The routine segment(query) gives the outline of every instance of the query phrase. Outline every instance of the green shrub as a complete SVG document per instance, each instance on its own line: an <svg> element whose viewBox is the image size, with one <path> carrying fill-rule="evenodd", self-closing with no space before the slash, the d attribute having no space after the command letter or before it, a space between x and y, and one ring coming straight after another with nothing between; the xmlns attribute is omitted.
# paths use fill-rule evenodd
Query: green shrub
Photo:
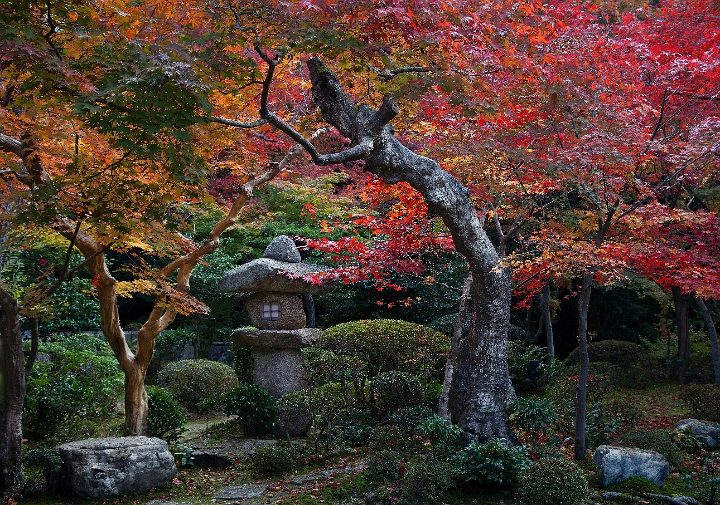
<svg viewBox="0 0 720 505"><path fill-rule="evenodd" d="M710 384L694 384L684 388L680 395L681 399L689 406L693 413L693 416L699 419L714 422L720 422L720 387Z"/></svg>
<svg viewBox="0 0 720 505"><path fill-rule="evenodd" d="M296 461L291 449L287 447L273 444L260 447L255 450L250 456L254 471L263 475L285 475L291 472L295 465Z"/></svg>
<svg viewBox="0 0 720 505"><path fill-rule="evenodd" d="M102 339L88 335L61 337L53 342L39 344L39 353L48 356L47 360L37 360L27 379L27 391L24 405L23 436L31 440L43 440L53 436L66 422L108 414L114 411L116 398L122 391L124 378L116 359L107 343Z"/></svg>
<svg viewBox="0 0 720 505"><path fill-rule="evenodd" d="M545 433L553 423L557 420L558 416L557 412L549 400L530 398L525 398L519 397L511 406L511 410L510 419L520 428L526 431L529 431Z"/></svg>
<svg viewBox="0 0 720 505"><path fill-rule="evenodd" d="M184 408L190 411L197 412L197 405L204 398L211 398L220 401L225 394L238 385L238 381L233 369L227 365L214 361L199 359L197 360L184 360L170 363L161 370L157 379L158 385L163 386L180 404Z"/></svg>
<svg viewBox="0 0 720 505"><path fill-rule="evenodd" d="M653 430L647 429L637 429L625 433L620 436L617 441L619 445L654 451L662 454L671 466L676 468L682 463L682 452L677 442L678 438L674 430L664 429Z"/></svg>
<svg viewBox="0 0 720 505"><path fill-rule="evenodd" d="M410 373L416 376L442 378L446 354L449 348L449 338L444 334L420 325L399 320L382 319L349 322L334 326L327 329L318 345L319 348L330 350L339 355L357 357L367 365L369 375L373 376L381 372L396 370Z"/></svg>
<svg viewBox="0 0 720 505"><path fill-rule="evenodd" d="M371 454L367 462L367 467L366 474L368 479L372 482L380 483L397 481L401 476L401 467L403 459L399 452L387 448Z"/></svg>
<svg viewBox="0 0 720 505"><path fill-rule="evenodd" d="M184 431L184 426L186 419L179 404L167 391L160 387L156 386L152 386L147 388L148 401L149 405L148 424L148 435L163 439L169 443L176 443L179 439Z"/></svg>
<svg viewBox="0 0 720 505"><path fill-rule="evenodd" d="M466 482L474 482L480 484L496 484L509 485L515 481L519 472L530 463L525 447L510 445L503 439L494 438L485 443L471 442L466 448L455 455L455 461Z"/></svg>
<svg viewBox="0 0 720 505"><path fill-rule="evenodd" d="M371 385L371 390L374 396L376 406L380 414L381 418L407 407L411 407L419 405L423 398L423 388L419 380L415 377L407 373L399 371L389 371L378 374L373 381Z"/></svg>
<svg viewBox="0 0 720 505"><path fill-rule="evenodd" d="M518 489L517 500L519 505L582 505L588 494L588 483L584 472L571 462L563 458L549 458L547 459L539 459L520 472L518 479Z"/></svg>
<svg viewBox="0 0 720 505"><path fill-rule="evenodd" d="M246 436L266 433L273 425L277 416L276 400L263 388L256 384L241 383L225 394L223 399L224 413L228 415L237 415L242 425Z"/></svg>
<svg viewBox="0 0 720 505"><path fill-rule="evenodd" d="M434 456L440 451L446 452L453 451L455 447L459 444L461 436L463 432L461 428L455 425L436 414L420 420L415 429L416 433L430 442Z"/></svg>
<svg viewBox="0 0 720 505"><path fill-rule="evenodd" d="M427 503L435 503L443 497L447 491L456 486L454 470L448 462L439 462L421 458L408 466L400 481L400 505L411 505Z"/></svg>

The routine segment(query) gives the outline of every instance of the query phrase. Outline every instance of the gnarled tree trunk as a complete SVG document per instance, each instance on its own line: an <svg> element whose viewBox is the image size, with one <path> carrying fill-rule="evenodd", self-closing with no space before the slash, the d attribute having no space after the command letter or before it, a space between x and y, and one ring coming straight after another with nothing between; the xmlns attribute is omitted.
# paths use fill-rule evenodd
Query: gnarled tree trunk
<svg viewBox="0 0 720 505"><path fill-rule="evenodd" d="M430 213L440 216L450 231L456 248L468 260L473 279L472 315L470 331L460 348L448 406L453 420L472 439L504 438L515 443L516 438L509 425L508 404L515 399L507 368L507 337L512 289L510 271L504 264L483 228L471 201L469 190L434 161L413 152L401 144L387 124L398 112L397 106L387 98L377 111L366 105L356 106L342 88L335 74L316 57L308 61L314 100L322 111L324 119L352 141L354 147L346 151L356 159L364 159L368 170L390 183L407 182L424 197ZM345 161L338 156L321 156L310 151L316 163L328 164ZM266 110L264 116L270 124L288 132L287 125L282 124Z"/></svg>

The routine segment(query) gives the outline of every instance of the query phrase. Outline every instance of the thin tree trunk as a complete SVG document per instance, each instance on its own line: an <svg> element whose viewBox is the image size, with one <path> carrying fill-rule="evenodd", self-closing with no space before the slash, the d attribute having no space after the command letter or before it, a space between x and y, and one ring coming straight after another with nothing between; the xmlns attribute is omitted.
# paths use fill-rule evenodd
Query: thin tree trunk
<svg viewBox="0 0 720 505"><path fill-rule="evenodd" d="M26 377L30 374L37 358L38 351L39 345L39 322L38 317L30 317L31 329L31 348L25 364L25 373Z"/></svg>
<svg viewBox="0 0 720 505"><path fill-rule="evenodd" d="M548 356L548 364L552 363L555 357L554 338L551 319L550 302L550 281L548 280L543 289L543 293L541 297L542 315L543 317L546 335L546 344Z"/></svg>
<svg viewBox="0 0 720 505"><path fill-rule="evenodd" d="M679 368L676 373L676 377L683 383L685 373L690 361L689 315L690 295L682 293L679 287L672 288L674 302L677 331L678 349L677 356L681 363Z"/></svg>
<svg viewBox="0 0 720 505"><path fill-rule="evenodd" d="M715 384L720 387L720 354L719 350L717 330L709 310L702 298L696 296L695 300L705 322L711 343L711 351L715 380Z"/></svg>
<svg viewBox="0 0 720 505"><path fill-rule="evenodd" d="M17 300L0 286L0 453L0 499L9 500L22 486L25 481L22 460L22 413L26 387L22 338Z"/></svg>
<svg viewBox="0 0 720 505"><path fill-rule="evenodd" d="M464 325L466 318L469 298L472 285L472 274L469 274L462 289L459 303L458 318L454 327L451 339L451 345L446 362L443 385L438 407L438 415L448 421L452 421L448 408L450 394L455 364L457 360Z"/></svg>
<svg viewBox="0 0 720 505"><path fill-rule="evenodd" d="M592 287L593 273L590 269L584 272L581 293L578 302L578 312L579 318L578 333L580 360L580 371L578 379L576 402L575 435L574 446L574 456L576 460L584 460L587 452L586 441L587 386L589 371L588 344L587 339L587 318Z"/></svg>

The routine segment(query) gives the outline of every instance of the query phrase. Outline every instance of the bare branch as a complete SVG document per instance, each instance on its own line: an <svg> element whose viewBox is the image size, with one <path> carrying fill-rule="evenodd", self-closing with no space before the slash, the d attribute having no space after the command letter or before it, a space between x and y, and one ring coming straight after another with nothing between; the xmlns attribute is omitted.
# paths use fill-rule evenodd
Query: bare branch
<svg viewBox="0 0 720 505"><path fill-rule="evenodd" d="M216 116L212 116L208 117L204 117L209 121L235 127L242 128L254 128L262 125L267 123L267 120L263 119L259 119L254 121L246 122L228 119Z"/></svg>
<svg viewBox="0 0 720 505"><path fill-rule="evenodd" d="M4 151L9 152L18 156L22 158L22 146L21 142L7 135L0 133L0 148Z"/></svg>

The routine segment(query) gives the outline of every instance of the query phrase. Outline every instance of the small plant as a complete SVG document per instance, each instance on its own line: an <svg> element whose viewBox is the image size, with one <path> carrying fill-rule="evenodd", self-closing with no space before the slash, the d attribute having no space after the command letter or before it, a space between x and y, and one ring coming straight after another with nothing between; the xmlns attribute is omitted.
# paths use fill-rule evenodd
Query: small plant
<svg viewBox="0 0 720 505"><path fill-rule="evenodd" d="M396 451L388 449L383 449L372 454L368 460L366 474L368 479L372 482L380 483L397 481L405 470L402 460L402 455Z"/></svg>
<svg viewBox="0 0 720 505"><path fill-rule="evenodd" d="M549 458L537 460L521 471L518 477L518 488L517 501L519 505L582 505L588 494L588 483L584 472L571 462L563 458Z"/></svg>
<svg viewBox="0 0 720 505"><path fill-rule="evenodd" d="M715 422L720 422L720 387L710 384L695 384L686 387L680 394L681 399L690 407L693 412L693 416L699 419Z"/></svg>
<svg viewBox="0 0 720 505"><path fill-rule="evenodd" d="M186 419L180 406L167 391L157 386L152 386L147 389L149 406L148 423L148 434L151 436L161 438L169 443L174 443L178 441L184 431L184 426Z"/></svg>
<svg viewBox="0 0 720 505"><path fill-rule="evenodd" d="M291 448L272 444L260 447L250 455L254 471L260 474L267 475L285 475L291 472L294 467L296 462L293 454Z"/></svg>
<svg viewBox="0 0 720 505"><path fill-rule="evenodd" d="M529 465L530 461L527 455L526 449L522 446L510 446L505 439L494 438L483 444L474 441L455 456L455 461L466 482L474 482L480 484L495 484L510 485L515 481L519 472Z"/></svg>
<svg viewBox="0 0 720 505"><path fill-rule="evenodd" d="M412 505L437 502L449 490L456 486L454 471L448 462L439 462L420 459L409 466L400 480L400 504Z"/></svg>
<svg viewBox="0 0 720 505"><path fill-rule="evenodd" d="M183 467L190 466L194 465L193 449L188 445L181 443L176 446L174 454L179 465Z"/></svg>
<svg viewBox="0 0 720 505"><path fill-rule="evenodd" d="M226 364L208 360L200 359L196 360L184 360L170 363L158 373L157 384L162 386L185 408L190 411L197 412L199 402L204 398L210 398L220 401L225 393L238 385L238 381L233 369Z"/></svg>
<svg viewBox="0 0 720 505"><path fill-rule="evenodd" d="M267 432L273 425L277 415L276 400L263 388L256 384L241 383L226 394L223 399L223 410L226 415L237 415L246 436L259 434Z"/></svg>
<svg viewBox="0 0 720 505"><path fill-rule="evenodd" d="M433 453L433 459L436 460L439 452L444 451L452 451L457 445L463 432L461 428L452 424L448 421L437 415L433 415L420 421L415 428L416 433L430 442Z"/></svg>
<svg viewBox="0 0 720 505"><path fill-rule="evenodd" d="M516 423L518 427L526 431L538 432L545 434L551 425L557 420L558 416L557 412L550 401L542 399L528 398L518 398L511 406L511 410L510 419Z"/></svg>

